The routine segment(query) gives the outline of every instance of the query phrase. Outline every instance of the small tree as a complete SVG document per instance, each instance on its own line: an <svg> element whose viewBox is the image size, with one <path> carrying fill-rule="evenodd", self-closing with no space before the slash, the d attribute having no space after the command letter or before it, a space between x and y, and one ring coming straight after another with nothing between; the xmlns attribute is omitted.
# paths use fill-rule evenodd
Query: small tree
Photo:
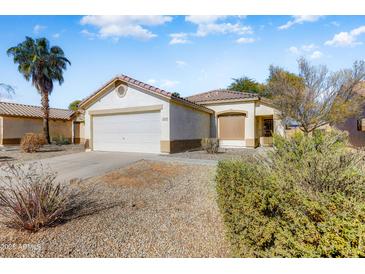
<svg viewBox="0 0 365 274"><path fill-rule="evenodd" d="M75 111L78 110L78 104L82 101L80 100L75 100L69 104L68 109L71 110Z"/></svg>
<svg viewBox="0 0 365 274"><path fill-rule="evenodd" d="M306 59L302 58L298 60L299 71L298 75L288 72L279 67L270 66L270 76L268 80L268 90L273 96L274 105L280 110L283 121L294 120L299 123L301 130L307 134L324 125L343 122L346 118L355 117L361 113L365 98L358 93L362 87L361 82L365 76L365 61L356 61L353 65L353 69L345 69L331 73L326 66L312 66Z"/></svg>
<svg viewBox="0 0 365 274"><path fill-rule="evenodd" d="M245 77L238 78L234 78L232 79L233 81L228 87L229 90L244 92L252 93L264 96L269 97L269 95L266 91L266 89L265 85L258 82L248 77L244 76Z"/></svg>
<svg viewBox="0 0 365 274"><path fill-rule="evenodd" d="M181 97L179 92L173 92L172 95L176 97Z"/></svg>

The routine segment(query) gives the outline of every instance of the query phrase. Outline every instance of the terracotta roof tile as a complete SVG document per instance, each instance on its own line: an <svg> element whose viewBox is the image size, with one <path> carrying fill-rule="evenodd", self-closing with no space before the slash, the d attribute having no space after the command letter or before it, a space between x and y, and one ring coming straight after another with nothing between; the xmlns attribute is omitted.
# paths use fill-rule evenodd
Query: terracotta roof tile
<svg viewBox="0 0 365 274"><path fill-rule="evenodd" d="M118 75L109 81L89 96L83 99L79 104L79 106L81 105L94 96L104 87L108 85L114 81L118 79L127 83L135 85L154 93L162 95L190 105L193 107L201 109L211 113L213 111L212 110L187 99L175 95L170 92L167 91L153 86L135 79L125 75Z"/></svg>
<svg viewBox="0 0 365 274"><path fill-rule="evenodd" d="M204 104L204 102L218 101L231 100L236 100L241 99L246 100L253 99L251 100L260 99L258 95L250 93L244 92L233 91L224 89L216 89L218 90L214 90L186 97L189 100L196 103L200 103Z"/></svg>
<svg viewBox="0 0 365 274"><path fill-rule="evenodd" d="M40 106L37 106L21 104L6 102L0 102L0 117L1 115L12 116L29 117L36 118L42 118L43 114L42 110ZM74 113L74 111L65 109L50 108L50 118L52 119L56 119L69 120Z"/></svg>

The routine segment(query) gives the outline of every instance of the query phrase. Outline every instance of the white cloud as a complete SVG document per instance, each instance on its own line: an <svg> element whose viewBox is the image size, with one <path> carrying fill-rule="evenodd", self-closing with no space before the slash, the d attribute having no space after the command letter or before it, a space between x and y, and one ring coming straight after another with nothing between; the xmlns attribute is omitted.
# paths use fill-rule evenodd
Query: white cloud
<svg viewBox="0 0 365 274"><path fill-rule="evenodd" d="M60 33L56 33L51 36L56 39L60 38Z"/></svg>
<svg viewBox="0 0 365 274"><path fill-rule="evenodd" d="M98 35L95 33L89 31L85 29L83 29L80 33L86 37L90 40L94 40Z"/></svg>
<svg viewBox="0 0 365 274"><path fill-rule="evenodd" d="M97 36L100 38L113 38L117 39L121 37L132 37L144 40L147 40L158 36L144 27L162 25L168 22L172 21L172 17L168 16L156 16L152 15L146 16L109 16L105 15L101 16L91 15L93 16L85 16L81 19L80 23L83 25L91 25L97 28L98 32Z"/></svg>
<svg viewBox="0 0 365 274"><path fill-rule="evenodd" d="M292 46L288 49L289 51L290 52L294 54L299 54L307 52L312 52L316 49L319 48L314 44L305 44L300 47Z"/></svg>
<svg viewBox="0 0 365 274"><path fill-rule="evenodd" d="M247 34L252 34L253 32L251 27L249 26L244 26L238 23L234 24L228 23L218 23L220 24L215 23L212 23L208 24L199 24L197 30L196 35L202 37L206 36L210 34L225 34L232 33L240 35Z"/></svg>
<svg viewBox="0 0 365 274"><path fill-rule="evenodd" d="M349 32L342 32L335 34L333 38L332 39L325 42L325 45L339 47L352 47L363 43L358 41L357 40L357 36L361 35L361 34L365 33L365 25L354 29Z"/></svg>
<svg viewBox="0 0 365 274"><path fill-rule="evenodd" d="M310 56L310 59L318 59L322 57L323 55L323 53L317 50L318 51L314 51Z"/></svg>
<svg viewBox="0 0 365 274"><path fill-rule="evenodd" d="M187 63L186 62L181 60L177 60L176 63L177 66L181 68L187 66Z"/></svg>
<svg viewBox="0 0 365 274"><path fill-rule="evenodd" d="M179 84L179 81L175 81L166 79L164 79L160 81L160 85L162 88L166 88L166 89L175 87L176 86Z"/></svg>
<svg viewBox="0 0 365 274"><path fill-rule="evenodd" d="M174 33L170 34L171 39L169 44L182 44L191 43L190 37L205 37L212 34L218 34L222 35L227 34L231 34L242 35L251 34L254 32L250 26L243 25L239 22L236 23L224 22L228 16L217 16L195 15L185 16L185 21L196 25L197 27L196 31L192 33ZM251 43L256 40L252 38L242 38L235 41L238 43ZM236 18L242 19L245 16L237 16Z"/></svg>
<svg viewBox="0 0 365 274"><path fill-rule="evenodd" d="M242 37L238 39L237 38L236 43L243 44L252 43L256 41L254 38L252 38Z"/></svg>
<svg viewBox="0 0 365 274"><path fill-rule="evenodd" d="M323 53L318 50L314 50L318 48L319 47L314 44L305 44L300 47L292 46L288 48L288 51L293 54L296 55L305 55L311 59L318 59L322 57L323 55Z"/></svg>
<svg viewBox="0 0 365 274"><path fill-rule="evenodd" d="M298 16L293 16L292 15L293 19L289 21L285 24L278 27L278 29L282 30L287 29L288 29L294 25L297 24L302 24L306 22L314 22L318 20L321 16L311 15L300 15Z"/></svg>
<svg viewBox="0 0 365 274"><path fill-rule="evenodd" d="M217 20L221 20L226 18L228 16L204 15L191 15L185 17L185 21L187 21L196 24L207 24L216 22Z"/></svg>
<svg viewBox="0 0 365 274"><path fill-rule="evenodd" d="M38 24L33 27L33 32L34 34L38 34L47 28L46 26L40 25Z"/></svg>
<svg viewBox="0 0 365 274"><path fill-rule="evenodd" d="M154 79L151 79L147 80L147 83L151 85L155 85L157 82L158 81Z"/></svg>
<svg viewBox="0 0 365 274"><path fill-rule="evenodd" d="M334 35L334 36L332 39L325 42L325 45L334 46L353 46L357 44L355 37L350 34L351 33L345 32L341 32L339 33Z"/></svg>
<svg viewBox="0 0 365 274"><path fill-rule="evenodd" d="M339 27L340 25L341 24L336 21L332 21L331 23L330 21L330 24L336 27Z"/></svg>
<svg viewBox="0 0 365 274"><path fill-rule="evenodd" d="M177 44L186 44L191 42L188 38L188 34L186 33L174 33L170 34L171 39L169 43L170 44L172 45Z"/></svg>
<svg viewBox="0 0 365 274"><path fill-rule="evenodd" d="M197 30L195 34L197 36L202 37L206 36L210 34L226 34L231 33L240 35L247 34L251 34L254 32L250 26L246 26L239 23L234 23L218 22L227 18L227 16L199 16L193 15L191 16L186 16L185 21L192 23L197 25Z"/></svg>
<svg viewBox="0 0 365 274"><path fill-rule="evenodd" d="M317 48L318 47L313 44L306 44L308 45L303 45L301 48L302 50L308 52L313 50Z"/></svg>
<svg viewBox="0 0 365 274"><path fill-rule="evenodd" d="M288 49L289 51L290 52L294 54L299 54L300 52L300 51L297 47L293 46L292 46Z"/></svg>
<svg viewBox="0 0 365 274"><path fill-rule="evenodd" d="M180 82L178 81L170 80L166 79L158 80L152 78L147 81L148 84L152 85L157 86L163 89L169 89L177 86Z"/></svg>

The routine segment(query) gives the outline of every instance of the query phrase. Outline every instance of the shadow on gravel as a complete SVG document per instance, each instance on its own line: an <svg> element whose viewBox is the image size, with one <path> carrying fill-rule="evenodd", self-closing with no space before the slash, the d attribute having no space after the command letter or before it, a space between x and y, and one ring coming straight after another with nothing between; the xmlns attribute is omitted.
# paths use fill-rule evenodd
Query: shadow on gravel
<svg viewBox="0 0 365 274"><path fill-rule="evenodd" d="M59 220L51 226L56 226L68 222L72 220L77 219L99 213L112 208L120 206L125 206L126 203L123 201L114 201L114 202L106 200L104 201L100 201L100 192L101 190L95 187L91 187L79 188L79 186L74 190L69 198L68 205L67 209ZM78 184L82 181L78 181L77 184Z"/></svg>
<svg viewBox="0 0 365 274"><path fill-rule="evenodd" d="M15 159L13 157L5 156L0 156L0 162L2 162L11 161Z"/></svg>

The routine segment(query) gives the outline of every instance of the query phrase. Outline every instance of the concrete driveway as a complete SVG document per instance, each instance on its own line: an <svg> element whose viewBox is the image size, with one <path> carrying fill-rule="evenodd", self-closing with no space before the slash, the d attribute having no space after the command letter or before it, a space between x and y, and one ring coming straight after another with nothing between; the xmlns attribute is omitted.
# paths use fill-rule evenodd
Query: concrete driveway
<svg viewBox="0 0 365 274"><path fill-rule="evenodd" d="M38 160L40 162L44 165L49 167L58 173L58 180L67 180L75 178L84 179L102 175L112 170L117 169L143 159L154 159L157 155L152 154L117 152L82 152L80 153L76 153Z"/></svg>

